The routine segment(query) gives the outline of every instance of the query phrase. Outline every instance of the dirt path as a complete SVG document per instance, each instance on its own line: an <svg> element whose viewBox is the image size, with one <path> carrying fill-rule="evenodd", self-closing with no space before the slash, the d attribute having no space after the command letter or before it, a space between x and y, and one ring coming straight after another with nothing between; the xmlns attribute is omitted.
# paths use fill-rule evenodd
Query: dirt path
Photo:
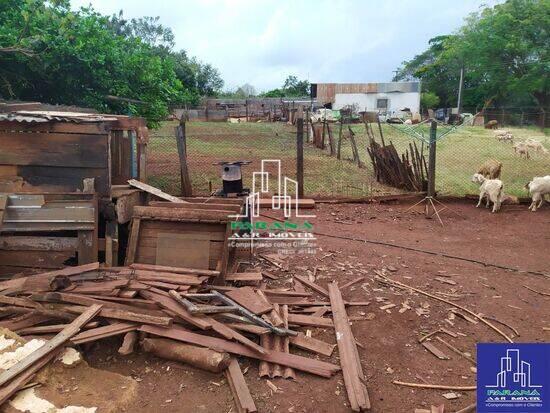
<svg viewBox="0 0 550 413"><path fill-rule="evenodd" d="M475 342L500 342L504 339L480 323L474 324L458 317L448 321L450 306L419 295L388 288L375 280L373 271L386 267L391 278L432 293L442 293L458 297L456 303L483 314L494 317L516 328L521 335L513 340L520 342L550 341L550 333L541 328L550 326L550 299L526 289L524 284L538 291L550 292L550 281L544 277L503 270L452 259L393 248L321 236L317 255L289 259L289 272L269 270L282 276L276 284L290 286L291 275L316 271L318 283L323 286L335 278L341 284L363 275L364 281L344 290L344 298L353 301L370 301L370 306L350 308L348 316L358 318L352 326L356 339L363 347L359 351L366 376L373 412L392 413L411 412L418 408L445 403L447 411L455 411L475 401L474 392L458 392L459 398L450 402L441 396L447 391L413 389L392 385L392 380L466 386L475 384L475 374L469 361L453 353L436 340L432 342L449 356L451 360L438 360L418 343L418 337L442 327L459 334L457 338L443 336L445 340L475 357ZM451 204L462 217L444 213L444 228L436 220L426 220L421 213L406 213L406 205L338 205L322 204L317 207L317 218L312 220L316 231L338 235L379 240L472 258L527 270L549 272L550 230L550 208L546 206L536 213L528 212L526 206L504 206L502 213L492 214L484 209L476 209L470 204ZM163 409L173 412L235 412L229 390L222 375L215 375L138 354L123 358L116 354L118 341L96 344L88 359L93 366L131 375L139 381L140 395L136 404L127 410L134 412L157 412ZM297 381L272 380L281 390L273 394L264 380L258 378L256 363L244 359L241 366L248 369L245 377L260 412L349 412L342 376L338 374L330 380L299 374ZM313 336L334 343L334 331L314 328ZM388 312L379 308L388 303L397 304ZM400 313L399 309L405 301L411 309ZM437 281L436 276L451 281L454 285ZM499 325L508 335L513 335L509 328ZM331 360L338 363L337 350Z"/></svg>

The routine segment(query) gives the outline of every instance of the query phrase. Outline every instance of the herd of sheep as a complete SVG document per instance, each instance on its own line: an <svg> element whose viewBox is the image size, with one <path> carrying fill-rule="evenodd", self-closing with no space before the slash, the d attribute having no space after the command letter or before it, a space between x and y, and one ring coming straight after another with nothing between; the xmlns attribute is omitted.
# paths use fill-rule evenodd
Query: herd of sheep
<svg viewBox="0 0 550 413"><path fill-rule="evenodd" d="M489 208L491 201L493 204L492 212L498 212L505 196L503 191L504 185L500 178L502 167L502 163L491 158L483 164L472 178L472 182L476 183L480 185L480 192L478 204L476 206L479 208L484 198L486 198L486 207ZM542 153L544 155L548 154L548 150L543 145L540 141L530 138L522 142L514 143L513 135L509 131L503 130L496 130L495 135L498 140L502 142L512 142L515 153L526 159L530 159L529 150ZM535 177L528 183L524 186L528 190L532 200L529 209L534 212L542 205L545 195L550 193L550 175L540 177Z"/></svg>

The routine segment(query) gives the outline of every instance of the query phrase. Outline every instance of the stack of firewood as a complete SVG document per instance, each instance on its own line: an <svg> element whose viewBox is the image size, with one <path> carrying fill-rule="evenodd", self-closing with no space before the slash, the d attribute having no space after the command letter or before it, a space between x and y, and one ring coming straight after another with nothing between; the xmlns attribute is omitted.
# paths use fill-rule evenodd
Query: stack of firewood
<svg viewBox="0 0 550 413"><path fill-rule="evenodd" d="M381 133L381 144L376 142L371 126L367 124L367 133L369 137L369 145L366 150L370 156L377 182L397 188L409 191L425 191L427 187L427 164L424 155L424 144L418 149L416 142L409 143L409 148L400 156L392 142L386 145Z"/></svg>

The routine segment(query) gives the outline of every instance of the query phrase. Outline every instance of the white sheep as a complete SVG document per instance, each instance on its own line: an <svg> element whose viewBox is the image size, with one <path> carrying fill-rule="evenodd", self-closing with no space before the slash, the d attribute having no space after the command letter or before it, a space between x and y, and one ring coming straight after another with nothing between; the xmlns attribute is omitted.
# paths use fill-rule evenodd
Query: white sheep
<svg viewBox="0 0 550 413"><path fill-rule="evenodd" d="M536 152L541 152L545 154L549 153L548 152L548 151L543 145L540 141L530 138L523 142L527 147L532 149Z"/></svg>
<svg viewBox="0 0 550 413"><path fill-rule="evenodd" d="M489 208L489 201L493 202L492 212L495 213L499 211L504 197L503 190L503 182L498 179L487 179L482 175L477 173L472 176L472 182L480 184L480 194L478 204L475 206L479 208L484 197L487 197L486 208Z"/></svg>
<svg viewBox="0 0 550 413"><path fill-rule="evenodd" d="M547 194L550 194L550 175L542 177L534 177L526 186L532 198L532 202L528 208L533 212L540 208L544 200L544 196Z"/></svg>
<svg viewBox="0 0 550 413"><path fill-rule="evenodd" d="M510 133L505 133L507 134L503 134L497 135L499 142L508 142L513 143L514 141L513 135Z"/></svg>
<svg viewBox="0 0 550 413"><path fill-rule="evenodd" d="M524 157L527 159L531 158L530 157L529 152L529 148L526 143L522 142L519 142L513 145L513 147L514 151L520 155L520 157Z"/></svg>

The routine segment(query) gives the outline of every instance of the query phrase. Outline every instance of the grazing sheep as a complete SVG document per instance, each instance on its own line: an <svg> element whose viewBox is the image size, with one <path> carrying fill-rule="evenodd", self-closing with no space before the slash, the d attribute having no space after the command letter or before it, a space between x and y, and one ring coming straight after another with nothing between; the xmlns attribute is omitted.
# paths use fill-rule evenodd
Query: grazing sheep
<svg viewBox="0 0 550 413"><path fill-rule="evenodd" d="M501 130L503 131L498 130L500 131L493 131L495 132L495 136L500 142L504 141L513 143L514 141L514 139L512 133L506 130Z"/></svg>
<svg viewBox="0 0 550 413"><path fill-rule="evenodd" d="M544 200L544 196L547 194L550 194L550 175L542 177L534 177L526 186L532 198L532 202L528 208L533 212L540 208Z"/></svg>
<svg viewBox="0 0 550 413"><path fill-rule="evenodd" d="M498 179L486 179L483 175L479 174L474 174L472 178L472 182L480 184L480 194L478 203L475 207L479 207L484 197L487 197L486 208L489 208L490 201L493 202L492 212L495 213L499 211L501 206L504 194L503 193L503 182Z"/></svg>
<svg viewBox="0 0 550 413"><path fill-rule="evenodd" d="M498 129L498 121L496 120L491 120L486 123L484 127L486 128L484 129Z"/></svg>
<svg viewBox="0 0 550 413"><path fill-rule="evenodd" d="M514 151L522 157L524 157L527 159L531 158L530 157L529 152L529 147L523 142L519 142L513 145L513 147Z"/></svg>
<svg viewBox="0 0 550 413"><path fill-rule="evenodd" d="M545 154L549 153L548 152L548 151L543 145L540 141L530 138L523 142L527 147L532 149L536 152L541 152Z"/></svg>
<svg viewBox="0 0 550 413"><path fill-rule="evenodd" d="M502 163L498 161L493 159L489 159L480 167L477 173L482 175L486 178L491 179L498 179L501 174Z"/></svg>

